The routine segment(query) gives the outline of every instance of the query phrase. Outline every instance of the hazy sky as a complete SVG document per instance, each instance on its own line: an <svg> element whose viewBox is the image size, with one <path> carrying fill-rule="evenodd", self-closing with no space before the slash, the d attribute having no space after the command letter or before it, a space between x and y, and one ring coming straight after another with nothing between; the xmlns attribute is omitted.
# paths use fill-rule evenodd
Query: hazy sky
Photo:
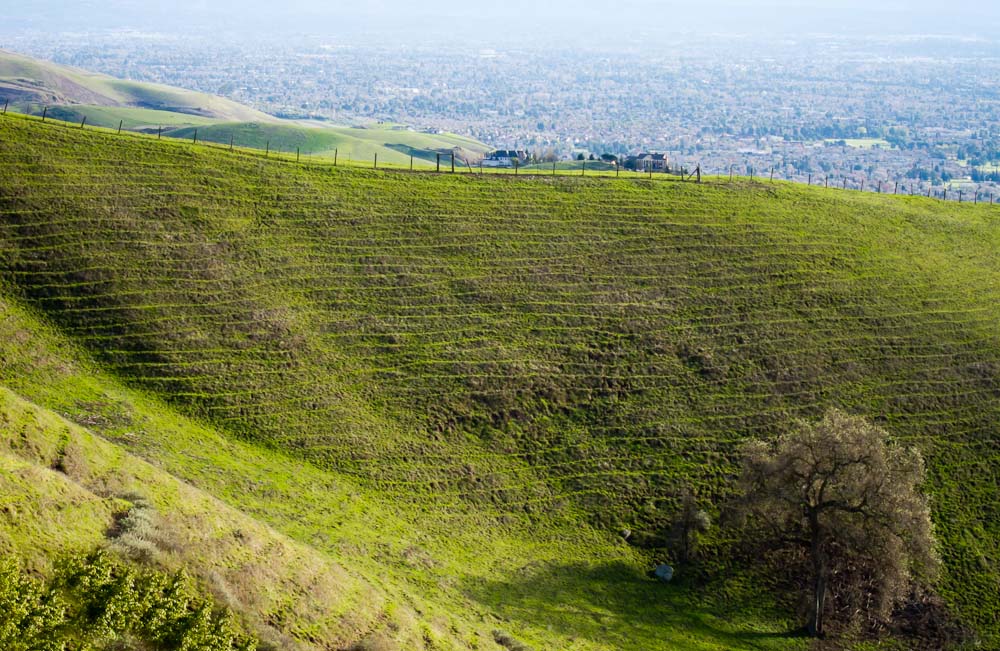
<svg viewBox="0 0 1000 651"><path fill-rule="evenodd" d="M493 2L445 0L373 0L348 2L337 0L183 0L160 4L137 0L34 0L7 3L0 29L9 33L25 29L54 31L134 28L149 31L180 32L221 32L253 34L302 33L335 36L370 34L417 42L433 38L490 43L550 42L570 46L575 41L604 40L614 42L673 33L712 32L766 34L837 33L943 34L1000 37L1000 4L994 0L906 0L756 0L497 0Z"/></svg>

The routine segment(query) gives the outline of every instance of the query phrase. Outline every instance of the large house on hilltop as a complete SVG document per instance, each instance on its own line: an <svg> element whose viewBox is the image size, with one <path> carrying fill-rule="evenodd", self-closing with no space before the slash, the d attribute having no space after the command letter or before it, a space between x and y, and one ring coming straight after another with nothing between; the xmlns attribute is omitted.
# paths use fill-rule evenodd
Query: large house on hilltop
<svg viewBox="0 0 1000 651"><path fill-rule="evenodd" d="M624 165L625 169L647 172L666 172L669 168L669 159L666 154L656 153L642 153L635 156L630 156L625 160Z"/></svg>
<svg viewBox="0 0 1000 651"><path fill-rule="evenodd" d="M529 162L529 156L526 151L514 150L497 150L482 160L482 166L487 167L509 168L516 166L523 166Z"/></svg>

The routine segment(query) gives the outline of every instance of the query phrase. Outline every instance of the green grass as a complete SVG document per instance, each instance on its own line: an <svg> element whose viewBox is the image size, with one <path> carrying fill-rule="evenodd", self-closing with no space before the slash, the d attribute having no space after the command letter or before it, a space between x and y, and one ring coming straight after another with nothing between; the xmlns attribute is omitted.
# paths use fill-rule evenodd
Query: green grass
<svg viewBox="0 0 1000 651"><path fill-rule="evenodd" d="M38 572L49 573L53 559L109 544L115 522L137 496L149 501L154 509L155 530L142 532L144 544L134 549L111 547L125 553L154 550L156 563L169 569L185 568L224 604L236 609L267 639L295 644L289 629L300 626L334 642L349 643L351 631L343 616L349 612L352 623L376 622L386 601L381 591L349 574L327 556L295 542L153 466L43 408L28 402L0 387L0 423L7 434L0 442L0 506L7 516L0 525L0 551L21 557L26 567ZM310 586L317 598L304 603L300 595L303 586ZM293 617L283 628L270 623ZM285 612L289 603L297 603L294 613ZM2 311L9 326L11 313ZM74 386L75 396L86 394ZM165 454L158 461L170 460Z"/></svg>
<svg viewBox="0 0 1000 651"><path fill-rule="evenodd" d="M120 123L126 130L143 130L155 132L161 126L165 128L216 124L216 119L168 111L138 108L75 105L52 107L47 112L47 117L78 125L86 118L84 126L101 127L111 129L117 129Z"/></svg>
<svg viewBox="0 0 1000 651"><path fill-rule="evenodd" d="M479 155L486 151L485 145L457 136L424 134L416 132L383 128L351 128L320 126L301 126L292 124L230 123L197 128L197 140L228 145L231 141L238 147L294 154L297 150L302 158L320 157L332 160L336 156L338 161L374 166L376 153L379 164L409 167L411 154L416 167L428 167L436 162L436 154L441 153L443 166L450 168L450 152L457 151L459 155ZM177 139L194 140L195 127L173 129L165 134Z"/></svg>
<svg viewBox="0 0 1000 651"><path fill-rule="evenodd" d="M58 413L349 572L359 587L385 597L375 616L360 598L343 606L361 621L338 640L390 633L405 648L493 648L495 628L539 649L802 648L766 591L713 555L724 542L718 532L708 541L707 590L691 580L665 587L643 577L655 558L621 543L622 527L647 536L671 521L684 488L718 506L729 494L738 442L783 431L793 417L815 417L831 405L867 415L925 452L946 574L940 589L957 613L991 644L997 636L998 564L997 425L1000 421L999 209L775 183L676 183L668 180L415 174L264 160L261 155L77 129L9 115L0 121L0 383L44 409ZM323 637L304 635L313 614L280 621L276 629L308 648ZM295 606L312 603L303 588Z"/></svg>
<svg viewBox="0 0 1000 651"><path fill-rule="evenodd" d="M96 105L112 107L130 107L189 114L195 116L231 121L276 121L272 117L231 100L207 94L155 84L127 81L0 50L0 97L12 97L11 107L36 109L41 112L41 106L70 105Z"/></svg>
<svg viewBox="0 0 1000 651"><path fill-rule="evenodd" d="M734 624L711 614L691 596L642 579L643 559L593 533L561 529L534 531L530 519L506 517L501 527L490 516L470 520L468 515L428 519L426 512L392 506L347 478L334 476L293 458L233 441L173 411L169 406L125 387L81 360L75 347L16 303L0 300L0 363L7 381L104 435L106 442L5 390L0 391L0 423L17 437L3 441L30 478L18 491L0 481L0 505L15 504L21 517L0 527L0 540L11 539L2 549L22 555L30 567L44 569L55 555L85 550L101 541L121 500L100 498L90 492L145 496L170 518L171 539L184 539L187 545L169 563L186 567L216 593L240 597L229 601L281 648L309 648L312 640L384 638L399 640L399 649L422 648L427 621L441 648L468 648L472 641L485 646L498 626L545 648L606 649L611 639L643 640L644 648L773 648L753 643L763 629L779 642L787 625L760 616ZM584 601L569 608L554 608L541 620L531 612L540 595L521 579L540 568L555 573L546 590ZM588 559L610 584L600 588L615 600L600 609L599 625L594 624L597 594L589 573L562 566L565 556ZM205 491L308 544L308 549L292 549L272 531L205 502ZM77 459L68 475L51 470L69 442ZM670 628L645 626L639 635L634 617L637 606L644 617L664 617ZM229 559L242 545L270 551L264 558ZM157 462L157 471L121 450L123 446ZM66 485L87 498L52 499ZM177 491L177 481L164 471L176 474L199 490ZM351 567L352 578L347 581L338 567ZM263 598L254 593L261 584L270 586ZM296 594L295 586L309 585L308 595ZM20 505L33 500L40 505L29 511ZM259 624L279 620L277 631ZM230 545L206 544L208 540L230 541ZM563 630L577 630L570 643ZM731 645L733 639L745 639L746 645ZM96 507L97 517L81 518Z"/></svg>
<svg viewBox="0 0 1000 651"><path fill-rule="evenodd" d="M45 110L46 119L85 129L101 128L117 132L119 125L125 130L157 135L172 139L219 145L285 156L289 160L318 160L362 167L374 167L377 153L379 167L409 168L412 156L413 168L431 169L440 155L442 170L450 170L452 151L456 156L456 172L470 172L462 157L475 158L488 152L487 146L457 135L450 134L432 135L405 130L394 130L386 128L354 128L319 125L303 126L293 123L247 122L231 123L184 113L136 108L68 105L50 107ZM38 118L43 114L42 107L35 107L28 113Z"/></svg>
<svg viewBox="0 0 1000 651"><path fill-rule="evenodd" d="M615 172L615 166L604 161L560 161L555 163L556 172L570 172L574 171L579 172ZM543 173L552 171L553 167L553 163L538 163L540 164L527 165L521 168L522 171ZM634 174L634 172L626 172L626 174Z"/></svg>
<svg viewBox="0 0 1000 651"><path fill-rule="evenodd" d="M223 98L171 87L120 80L11 53L0 51L0 100L12 98L11 110L80 125L86 117L85 126L148 132L184 140L194 139L242 148L329 158L374 166L376 154L381 165L409 167L425 167L435 164L439 153L443 164L449 167L452 152L460 159L475 159L490 151L487 146L473 139L453 134L430 134L413 131L402 126L381 124L355 127L335 127L324 122L281 120Z"/></svg>

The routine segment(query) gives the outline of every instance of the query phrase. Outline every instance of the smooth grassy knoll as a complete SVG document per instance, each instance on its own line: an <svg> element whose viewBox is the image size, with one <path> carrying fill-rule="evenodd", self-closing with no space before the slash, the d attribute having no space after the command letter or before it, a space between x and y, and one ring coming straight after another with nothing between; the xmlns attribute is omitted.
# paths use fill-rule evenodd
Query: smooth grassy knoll
<svg viewBox="0 0 1000 651"><path fill-rule="evenodd" d="M228 99L216 96L163 85L130 81L0 50L0 98L9 99L12 107L25 109L46 106L69 105L89 105L110 108L138 108L185 114L195 117L232 121L278 121L278 119Z"/></svg>
<svg viewBox="0 0 1000 651"><path fill-rule="evenodd" d="M708 534L698 578L663 587L642 576L653 559L618 538L621 528L651 534L670 523L688 492L719 505L731 492L737 447L748 437L770 436L833 405L866 415L921 449L928 461L932 504L944 562L942 592L957 615L986 641L997 639L998 568L997 424L1000 420L1000 269L998 209L776 184L695 185L642 180L453 176L294 165L247 154L71 129L10 116L0 122L0 261L5 299L4 326L23 343L3 346L3 383L24 398L66 417L334 561L386 598L384 612L354 629L356 638L392 636L403 645L494 648L493 628L539 648L789 648L802 643L784 636L765 578L725 560L726 541ZM279 630L306 646L322 643L300 620L276 619Z"/></svg>

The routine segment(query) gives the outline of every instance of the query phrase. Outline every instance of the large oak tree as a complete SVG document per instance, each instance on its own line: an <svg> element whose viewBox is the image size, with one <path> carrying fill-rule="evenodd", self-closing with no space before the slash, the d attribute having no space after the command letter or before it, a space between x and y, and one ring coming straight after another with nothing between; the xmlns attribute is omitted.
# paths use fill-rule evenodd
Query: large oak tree
<svg viewBox="0 0 1000 651"><path fill-rule="evenodd" d="M817 423L798 422L791 432L771 442L751 441L744 448L742 475L739 484L743 512L758 541L785 552L786 562L797 564L802 586L808 586L808 632L815 637L824 635L824 619L831 608L841 617L855 620L861 617L887 622L894 607L910 595L914 585L933 580L939 564L936 554L928 500L919 490L924 480L924 463L919 451L893 442L885 431L860 418L832 410Z"/></svg>

